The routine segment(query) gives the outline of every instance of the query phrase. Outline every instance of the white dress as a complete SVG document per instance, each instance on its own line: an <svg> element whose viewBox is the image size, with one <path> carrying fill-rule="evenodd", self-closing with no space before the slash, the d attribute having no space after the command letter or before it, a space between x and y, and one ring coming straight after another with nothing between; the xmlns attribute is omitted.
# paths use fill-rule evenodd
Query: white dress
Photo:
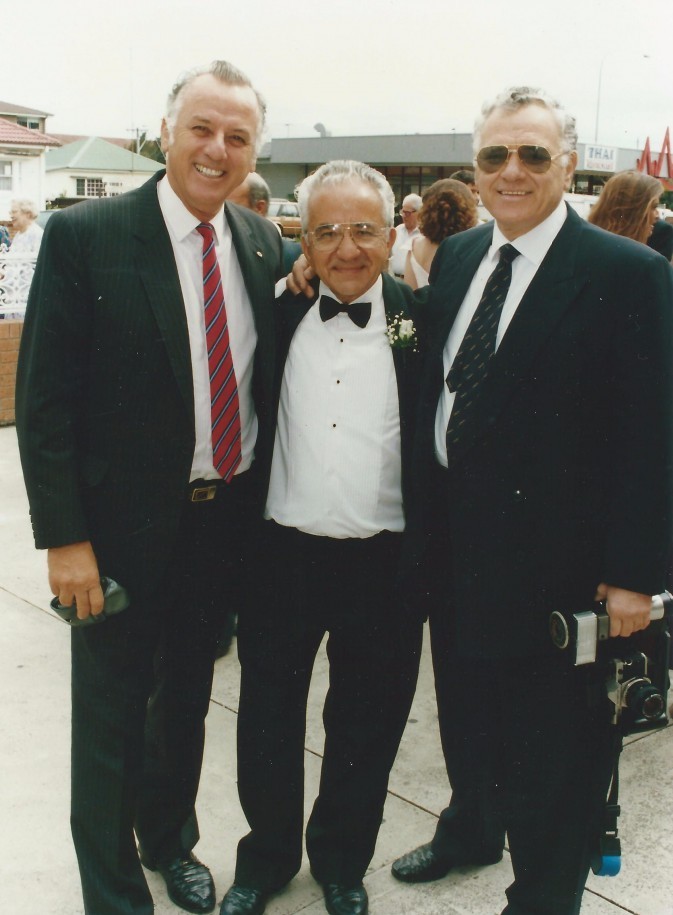
<svg viewBox="0 0 673 915"><path fill-rule="evenodd" d="M428 285L429 277L429 271L427 271L420 265L415 256L414 248L415 240L411 242L410 255L410 262L412 270L416 280L417 287L419 288Z"/></svg>

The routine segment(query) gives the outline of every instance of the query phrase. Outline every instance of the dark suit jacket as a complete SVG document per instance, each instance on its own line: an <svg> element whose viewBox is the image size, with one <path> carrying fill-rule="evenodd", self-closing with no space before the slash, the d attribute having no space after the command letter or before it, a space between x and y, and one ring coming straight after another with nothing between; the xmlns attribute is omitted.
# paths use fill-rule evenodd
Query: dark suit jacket
<svg viewBox="0 0 673 915"><path fill-rule="evenodd" d="M70 208L48 224L31 289L19 359L16 402L17 428L36 544L41 549L91 539L102 573L118 579L136 596L156 583L164 571L177 526L192 461L195 440L193 392L187 321L170 239L159 207L156 186L162 171L137 190L116 198L93 201ZM226 215L254 314L258 343L255 360L254 392L260 427L256 455L264 465L271 451L274 346L273 295L282 257L279 233L271 223L240 207L227 204Z"/></svg>
<svg viewBox="0 0 673 915"><path fill-rule="evenodd" d="M410 348L393 348L393 354L399 399L403 498L406 514L408 514L412 490L411 481L411 463L421 363L420 353ZM292 338L301 321L317 299L310 299L287 292L277 302L278 321L277 338L278 354L277 359L276 404L279 398L284 368ZM388 324L397 315L407 318L411 317L410 310L415 303L411 288L383 273L383 296ZM313 288L317 291L319 281L315 279Z"/></svg>
<svg viewBox="0 0 673 915"><path fill-rule="evenodd" d="M451 605L458 646L469 655L492 657L543 653L550 644L547 627L550 611L591 609L596 586L601 582L652 595L663 588L671 538L673 274L669 265L645 246L598 230L571 212L530 285L492 361L473 420L453 454L448 472L438 473L434 453L434 420L443 381L442 350L467 289L492 237L492 225L479 227L444 241L432 265L428 301L417 316L429 345L422 387L416 457L421 507L412 522L417 547L427 560L425 570L444 608Z"/></svg>

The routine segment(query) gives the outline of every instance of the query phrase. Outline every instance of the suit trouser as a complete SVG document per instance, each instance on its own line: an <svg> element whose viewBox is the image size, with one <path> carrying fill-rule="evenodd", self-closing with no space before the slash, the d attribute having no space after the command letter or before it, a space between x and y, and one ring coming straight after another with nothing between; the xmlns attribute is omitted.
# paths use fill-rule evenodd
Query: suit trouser
<svg viewBox="0 0 673 915"><path fill-rule="evenodd" d="M614 733L610 725L608 700L598 701L593 668L569 668L566 656L496 660L468 659L457 655L448 615L432 614L430 624L441 737L452 793L451 804L442 812L433 841L434 851L466 863L483 863L497 855L507 837L515 879L507 891L507 915L577 915L598 834L601 810L607 795L611 772Z"/></svg>
<svg viewBox="0 0 673 915"><path fill-rule="evenodd" d="M238 643L242 672L238 727L238 780L240 800L251 830L239 843L235 880L239 884L270 891L283 887L301 866L304 813L304 752L307 699L315 657L326 631L330 674L323 714L326 735L319 793L306 829L306 844L313 874L321 883L359 884L372 857L383 813L389 775L406 722L416 683L422 633L422 624L404 611L397 579L401 535L385 532L364 540L341 540L312 536L268 522L266 526L266 568L260 571L259 602L239 624Z"/></svg>
<svg viewBox="0 0 673 915"><path fill-rule="evenodd" d="M192 849L199 837L194 806L199 782L216 647L224 613L241 570L241 547L249 481L242 477L227 487L220 483L216 499L204 503L185 502L175 549L167 564L165 580L159 590L142 601L133 602L123 613L100 624L72 630L72 783L71 826L79 862L86 915L149 915L154 909L134 841L135 826L145 862L154 866Z"/></svg>

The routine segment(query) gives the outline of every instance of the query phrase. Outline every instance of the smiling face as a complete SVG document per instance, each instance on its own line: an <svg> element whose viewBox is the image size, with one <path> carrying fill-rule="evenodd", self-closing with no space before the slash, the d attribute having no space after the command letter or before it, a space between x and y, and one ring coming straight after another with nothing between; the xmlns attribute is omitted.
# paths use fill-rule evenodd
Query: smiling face
<svg viewBox="0 0 673 915"><path fill-rule="evenodd" d="M477 165L475 175L482 203L495 219L503 234L511 241L535 228L554 211L570 184L578 156L574 151L567 154L567 163L563 165L563 156L553 160L548 171L540 174L529 171L521 162L516 153L511 154L505 164L495 173L485 173ZM479 140L480 147L500 145L517 146L524 144L543 146L554 156L562 151L562 136L557 122L551 111L542 105L531 103L513 111L498 109L491 114L484 123Z"/></svg>
<svg viewBox="0 0 673 915"><path fill-rule="evenodd" d="M184 88L177 101L177 113L173 124L162 123L162 149L166 155L167 177L172 188L192 214L203 221L210 221L220 209L228 195L255 169L255 144L260 114L256 97L252 88L225 83L208 73L197 77Z"/></svg>
<svg viewBox="0 0 673 915"><path fill-rule="evenodd" d="M341 302L348 304L354 301L368 290L387 267L395 232L391 229L383 235L373 247L364 249L358 247L347 231L338 247L330 251L316 250L311 242L302 236L302 247L307 258L316 273ZM379 227L385 226L382 200L373 186L359 179L318 188L310 197L308 226L309 232L321 225L343 223L369 223Z"/></svg>

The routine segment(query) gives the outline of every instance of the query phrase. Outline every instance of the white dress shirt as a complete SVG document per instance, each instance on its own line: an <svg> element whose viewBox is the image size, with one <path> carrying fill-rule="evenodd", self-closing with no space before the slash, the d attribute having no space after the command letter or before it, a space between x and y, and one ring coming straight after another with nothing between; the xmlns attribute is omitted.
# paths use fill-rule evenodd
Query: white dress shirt
<svg viewBox="0 0 673 915"><path fill-rule="evenodd" d="M210 386L204 315L202 255L204 239L195 229L201 222L189 212L164 176L158 184L159 203L171 240L184 302L188 328L194 392L196 445L190 479L220 479L213 465ZM258 425L252 394L253 359L257 340L254 318L223 207L211 221L216 236L216 251L221 274L232 356L237 381L241 427L242 460L235 472L239 474L250 468L253 459Z"/></svg>
<svg viewBox="0 0 673 915"><path fill-rule="evenodd" d="M497 349L529 285L567 217L566 203L562 200L549 217L529 232L517 238L512 244L520 252L512 264L512 277L510 287L504 303L497 331L496 344ZM443 355L444 379L447 376L483 294L485 286L499 259L499 249L509 242L495 222L492 243L475 274L448 336ZM456 393L450 391L445 383L439 398L435 422L435 454L440 465L448 466L446 446L446 433Z"/></svg>
<svg viewBox="0 0 673 915"><path fill-rule="evenodd" d="M387 325L380 278L360 300L372 302L371 318L365 328L357 327L344 312L323 323L319 314L319 297L295 330L284 369L268 499L265 516L284 526L294 527L306 533L335 538L367 538L385 530L401 532L404 528L401 483L401 457L398 392L392 352L386 333ZM318 293L337 297L322 282Z"/></svg>

